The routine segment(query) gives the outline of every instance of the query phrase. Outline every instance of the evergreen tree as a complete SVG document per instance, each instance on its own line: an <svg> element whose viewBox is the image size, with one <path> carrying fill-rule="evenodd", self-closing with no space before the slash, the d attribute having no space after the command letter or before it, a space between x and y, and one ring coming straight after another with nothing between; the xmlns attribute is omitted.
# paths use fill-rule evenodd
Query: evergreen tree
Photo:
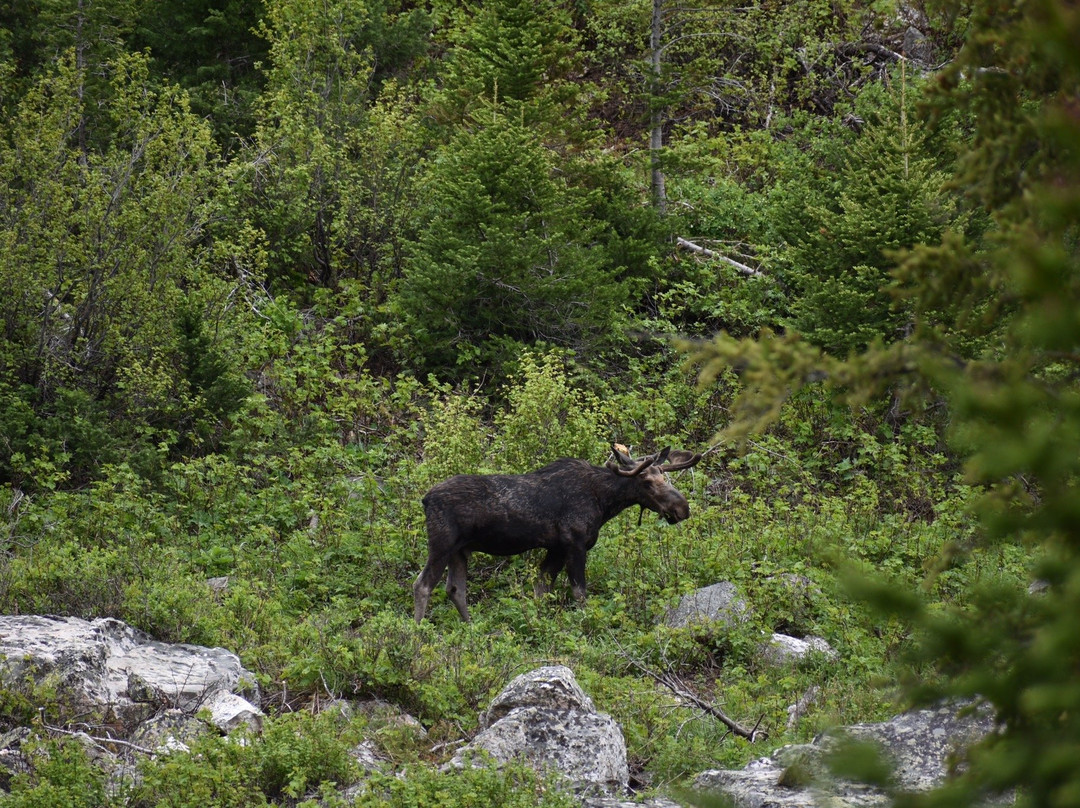
<svg viewBox="0 0 1080 808"><path fill-rule="evenodd" d="M598 237L603 228L588 212L589 197L568 184L557 170L554 155L537 142L532 130L492 109L492 122L476 131L462 133L430 160L424 183L422 219L395 302L410 340L428 369L446 369L481 357L486 361L500 358L507 343L541 342L578 348L591 347L613 330L627 291L619 276L623 268L610 266Z"/></svg>
<svg viewBox="0 0 1080 808"><path fill-rule="evenodd" d="M875 341L891 342L902 337L910 318L892 294L892 272L898 252L920 244L938 242L946 225L956 217L955 204L943 188L947 177L923 147L925 139L918 127L909 124L902 91L882 92L876 89L866 92L856 109L864 128L841 156L839 176L824 177L826 199L816 204L789 194L788 199L803 209L794 231L776 233L793 245L785 261L791 263L785 277L793 287L792 326L814 344L840 356L864 348Z"/></svg>
<svg viewBox="0 0 1080 808"><path fill-rule="evenodd" d="M489 109L491 104L498 104L503 113L535 128L551 142L580 139L576 130L582 126L579 86L569 80L579 62L578 44L566 3L561 0L497 0L493 2L465 3L451 15L447 32L448 48L431 102L433 116L441 122L453 126Z"/></svg>
<svg viewBox="0 0 1080 808"><path fill-rule="evenodd" d="M706 379L734 361L752 383L725 434L731 438L769 422L790 393L817 379L851 399L888 389L933 390L948 402L953 446L965 455L968 477L987 491L980 505L981 541L1025 546L1032 559L1032 576L1044 586L1016 592L988 582L970 602L943 613L925 607L918 592L899 592L894 583L854 578L854 589L887 613L906 619L921 632L920 662L932 664L941 677L911 675L909 696L926 703L947 695L989 704L1000 728L972 749L960 774L942 789L920 797L901 797L899 805L968 806L1015 789L1026 805L1073 806L1080 798L1080 711L1080 625L1080 519L1080 390L1077 385L1080 338L1080 128L1074 106L1080 87L1080 18L1066 2L1035 0L1005 8L991 1L975 4L966 48L940 79L935 95L938 111L975 113L977 123L955 180L993 215L994 224L983 245L969 243L958 233L912 250L900 269L916 322L909 339L846 359L833 359L795 337L739 342L722 337L699 349ZM962 301L968 329L997 336L981 353L968 357L956 348L956 329L943 328L938 315L948 294ZM963 546L945 547L938 572L965 561Z"/></svg>
<svg viewBox="0 0 1080 808"><path fill-rule="evenodd" d="M250 136L253 125L253 106L261 89L261 75L255 66L266 58L267 42L256 33L265 5L259 0L159 0L144 5L131 39L133 48L149 50L155 71L165 80L188 89L194 113L207 117L222 148L236 147L235 138Z"/></svg>

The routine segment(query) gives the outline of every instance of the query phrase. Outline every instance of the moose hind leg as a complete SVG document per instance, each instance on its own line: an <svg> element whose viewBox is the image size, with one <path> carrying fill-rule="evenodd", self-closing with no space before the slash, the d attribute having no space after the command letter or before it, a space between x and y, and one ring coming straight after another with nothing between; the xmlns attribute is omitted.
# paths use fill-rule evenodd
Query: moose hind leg
<svg viewBox="0 0 1080 808"><path fill-rule="evenodd" d="M447 565L448 559L445 555L436 556L432 554L424 568L413 585L414 605L414 618L417 623L421 622L425 616L432 591L440 579Z"/></svg>
<svg viewBox="0 0 1080 808"><path fill-rule="evenodd" d="M462 552L454 553L449 562L449 571L447 576L446 587L449 598L457 609L461 618L465 622L470 622L466 599L466 580L468 556Z"/></svg>
<svg viewBox="0 0 1080 808"><path fill-rule="evenodd" d="M549 592L554 583L556 578L565 565L566 555L565 550L554 548L549 550L540 565L538 575L534 585L534 593L536 598L541 598Z"/></svg>

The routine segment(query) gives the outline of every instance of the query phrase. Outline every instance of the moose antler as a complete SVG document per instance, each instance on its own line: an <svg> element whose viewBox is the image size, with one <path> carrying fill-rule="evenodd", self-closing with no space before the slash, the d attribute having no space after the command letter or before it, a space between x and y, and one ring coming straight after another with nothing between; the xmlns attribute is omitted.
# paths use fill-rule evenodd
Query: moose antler
<svg viewBox="0 0 1080 808"><path fill-rule="evenodd" d="M693 467L699 463L704 455L681 449L673 450L667 447L657 454L644 457L639 460L635 460L628 454L628 450L623 444L614 443L611 448L618 464L613 464L609 461L609 468L623 476L635 476L651 465L657 465L665 473Z"/></svg>
<svg viewBox="0 0 1080 808"><path fill-rule="evenodd" d="M608 463L608 467L617 474L621 476L636 476L653 464L662 464L667 458L670 451L669 447L662 450L659 454L647 456L639 460L634 460L625 451L626 447L619 444L612 444L612 450L615 456L617 464Z"/></svg>
<svg viewBox="0 0 1080 808"><path fill-rule="evenodd" d="M696 454L687 450L675 450L670 452L667 457L667 462L662 464L661 469L665 473L692 467L696 465L702 458L702 454Z"/></svg>

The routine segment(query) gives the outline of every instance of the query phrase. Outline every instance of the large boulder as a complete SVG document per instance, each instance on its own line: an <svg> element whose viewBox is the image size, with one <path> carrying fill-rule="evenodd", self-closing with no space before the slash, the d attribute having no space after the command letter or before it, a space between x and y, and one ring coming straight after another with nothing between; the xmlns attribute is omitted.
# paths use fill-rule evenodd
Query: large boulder
<svg viewBox="0 0 1080 808"><path fill-rule="evenodd" d="M149 635L116 619L102 618L89 621L74 617L34 616L0 616L0 685L19 688L28 680L55 685L61 704L74 714L86 714L128 731L166 707L191 713L208 706L222 731L228 731L241 724L257 727L262 713L240 695L257 700L258 696L254 675L243 668L237 655L224 649L185 644L170 644L153 640Z"/></svg>
<svg viewBox="0 0 1080 808"><path fill-rule="evenodd" d="M597 712L592 700L581 690L571 670L563 666L548 666L518 676L498 695L481 718L481 730L472 742L458 751L448 765L455 767L492 760L498 765L516 759L525 761L542 771L555 771L566 777L578 791L612 795L625 793L629 779L625 740L618 725L609 715Z"/></svg>
<svg viewBox="0 0 1080 808"><path fill-rule="evenodd" d="M856 724L821 736L810 744L784 746L768 757L753 761L741 770L713 770L704 772L695 779L695 787L700 790L722 792L739 808L850 808L891 804L888 793L866 785L839 780L829 775L824 759L840 738L847 737L876 744L894 767L895 789L904 792L923 792L941 784L946 780L950 755L972 744L993 730L993 717L984 711L968 714L954 703L933 708L910 711L885 722Z"/></svg>
<svg viewBox="0 0 1080 808"><path fill-rule="evenodd" d="M682 597L677 605L670 610L665 617L665 624L674 628L682 628L698 624L719 623L730 628L740 625L750 619L751 611L746 602L739 594L734 584L724 581L700 589Z"/></svg>
<svg viewBox="0 0 1080 808"><path fill-rule="evenodd" d="M729 630L739 628L753 619L753 610L732 582L724 581L699 589L682 597L677 605L670 609L665 616L664 623L671 628L706 628L714 626ZM770 633L758 646L760 660L765 664L775 666L791 665L818 653L833 660L838 654L822 637L798 638L779 633ZM805 609L811 595L818 593L813 584L803 576L785 575L770 580L770 584L783 592L794 607Z"/></svg>

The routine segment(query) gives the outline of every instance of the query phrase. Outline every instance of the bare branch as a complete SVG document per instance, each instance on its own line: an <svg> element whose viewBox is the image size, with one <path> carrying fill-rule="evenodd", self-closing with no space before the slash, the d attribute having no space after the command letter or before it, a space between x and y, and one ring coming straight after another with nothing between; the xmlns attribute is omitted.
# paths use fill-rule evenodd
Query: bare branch
<svg viewBox="0 0 1080 808"><path fill-rule="evenodd" d="M49 732L78 738L82 737L87 739L103 750L108 751L107 745L115 745L153 756L157 754L154 750L126 741L114 738L94 736L85 732L68 730L60 727L53 726L43 723L42 727Z"/></svg>
<svg viewBox="0 0 1080 808"><path fill-rule="evenodd" d="M735 735L748 739L751 743L767 738L767 733L759 730L763 715L752 728L746 728L728 716L723 711L692 693L678 677L670 673L658 673L649 668L620 647L623 657L635 668L669 690L682 701L690 704L705 713L717 719Z"/></svg>
<svg viewBox="0 0 1080 808"><path fill-rule="evenodd" d="M882 45L870 42L856 42L854 43L841 43L836 46L837 52L844 56L854 56L862 52L869 52L880 57L895 61L906 61L904 56L887 48Z"/></svg>
<svg viewBox="0 0 1080 808"><path fill-rule="evenodd" d="M753 268L732 259L715 251L701 246L681 237L677 237L676 242L677 246L704 256L711 259L719 260L737 269L740 273L749 277L765 277L763 273Z"/></svg>

